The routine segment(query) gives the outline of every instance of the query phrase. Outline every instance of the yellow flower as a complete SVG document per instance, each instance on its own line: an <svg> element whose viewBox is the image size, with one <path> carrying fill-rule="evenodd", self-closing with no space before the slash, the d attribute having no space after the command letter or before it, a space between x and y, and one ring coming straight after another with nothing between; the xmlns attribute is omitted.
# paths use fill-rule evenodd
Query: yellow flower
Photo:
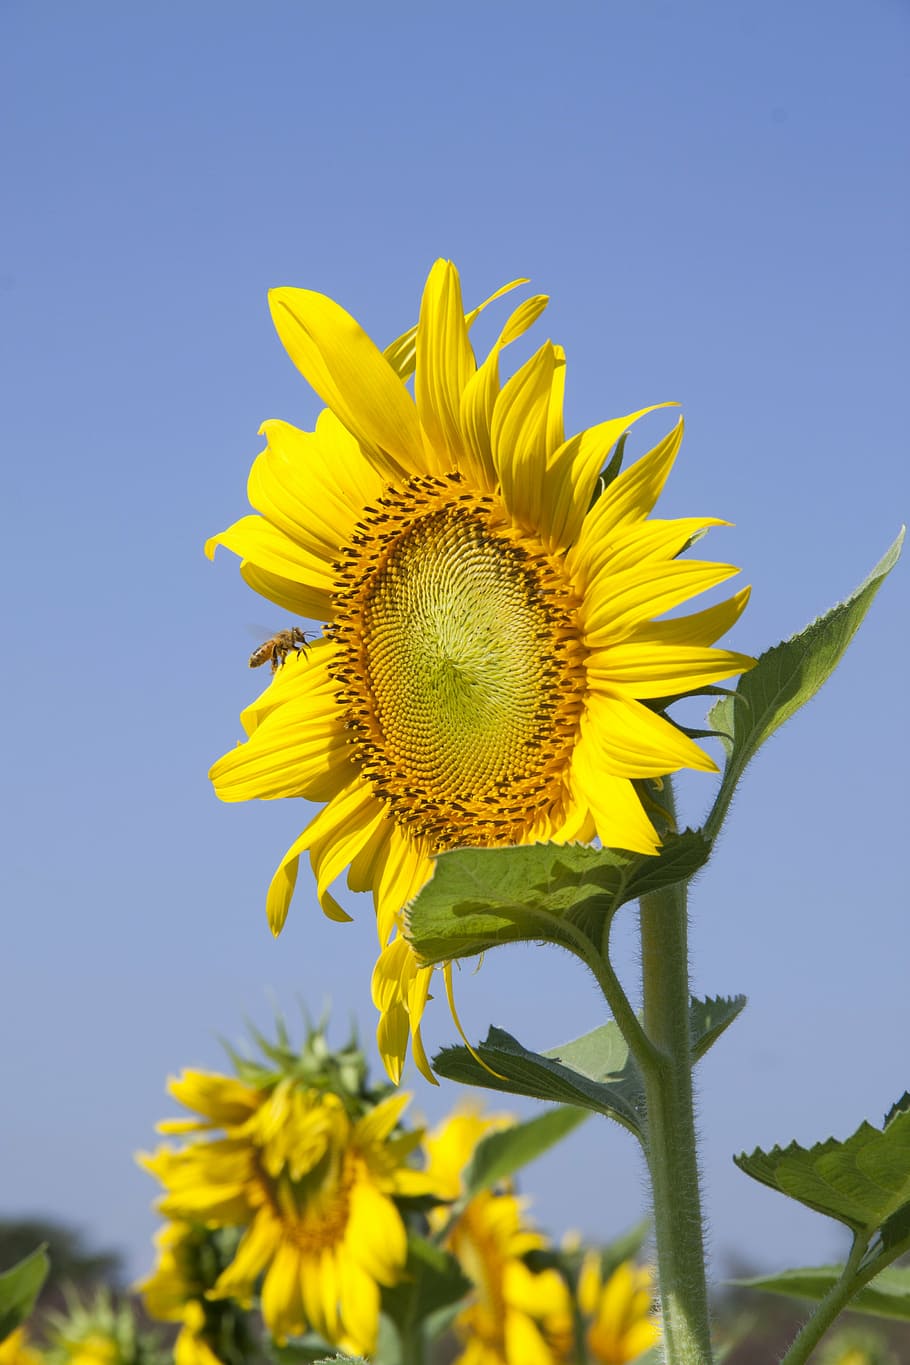
<svg viewBox="0 0 910 1365"><path fill-rule="evenodd" d="M484 1191L474 1196L448 1232L445 1243L475 1287L473 1297L455 1319L455 1328L464 1348L454 1365L555 1365L568 1358L573 1338L572 1309L568 1286L555 1269L533 1272L522 1259L530 1252L544 1248L547 1240L524 1221L524 1202L507 1189ZM462 1192L462 1173L478 1142L487 1133L512 1122L505 1117L485 1118L474 1112L456 1113L426 1139L429 1173L440 1196L454 1201ZM448 1209L440 1208L430 1214L431 1225L438 1231L450 1219Z"/></svg>
<svg viewBox="0 0 910 1365"><path fill-rule="evenodd" d="M0 1365L43 1365L43 1357L40 1352L28 1344L27 1333L25 1327L19 1327L8 1336L0 1342Z"/></svg>
<svg viewBox="0 0 910 1365"><path fill-rule="evenodd" d="M181 1326L174 1348L175 1365L220 1365L220 1360L208 1343L206 1306L203 1298L209 1287L200 1272L200 1252L205 1242L206 1232L189 1224L167 1223L156 1235L158 1259L155 1269L150 1277L136 1286L142 1296L145 1307L150 1316L161 1321L179 1322Z"/></svg>
<svg viewBox="0 0 910 1365"><path fill-rule="evenodd" d="M654 1285L650 1271L646 1268L635 1267L631 1261L624 1262L603 1282L601 1274L599 1258L592 1252L584 1261L579 1281L578 1296L580 1309L591 1321L587 1334L587 1343L594 1360L602 1365L625 1365L636 1360L660 1340L660 1328L653 1314Z"/></svg>
<svg viewBox="0 0 910 1365"><path fill-rule="evenodd" d="M178 1150L166 1146L140 1160L166 1187L158 1207L166 1217L211 1227L242 1227L246 1229L232 1262L219 1276L209 1296L235 1299L248 1307L256 1281L264 1274L260 1304L267 1328L278 1341L313 1328L333 1344L355 1353L369 1353L376 1343L381 1285L392 1285L400 1279L406 1258L406 1231L393 1196L427 1193L427 1176L405 1165L422 1133L393 1134L409 1096L402 1094L382 1101L359 1118L350 1117L341 1099L286 1075L270 1088L257 1089L231 1077L189 1070L168 1085L172 1096L202 1117L159 1124L162 1132L190 1134L221 1130L224 1136L196 1137Z"/></svg>
<svg viewBox="0 0 910 1365"><path fill-rule="evenodd" d="M401 937L401 909L432 876L434 854L455 847L601 838L603 844L653 854L660 840L632 784L685 768L716 771L714 761L651 704L729 677L752 664L742 655L712 647L744 609L748 591L691 616L654 620L733 575L732 566L679 557L689 542L720 522L713 518L648 519L680 447L682 423L595 499L600 471L618 437L650 407L565 437L563 425L564 352L548 341L505 383L499 382L499 355L539 317L547 300L534 296L514 310L486 358L478 366L468 330L488 301L465 318L458 273L450 262L437 261L426 282L417 327L382 353L344 309L319 293L283 287L270 294L273 321L294 363L327 405L310 433L276 420L263 424L267 446L252 465L247 492L256 510L207 543L209 555L221 544L242 557L241 574L253 588L289 612L326 623L322 638L286 656L266 691L241 715L247 738L210 770L216 793L225 801L299 796L323 806L285 855L268 889L267 911L274 934L285 922L301 855L308 852L322 908L332 919L350 919L328 890L345 868L350 889L373 891L381 951L373 981L381 1053L393 1080L399 1077L410 1032L419 1068L433 1080L418 1032L431 978Z"/></svg>

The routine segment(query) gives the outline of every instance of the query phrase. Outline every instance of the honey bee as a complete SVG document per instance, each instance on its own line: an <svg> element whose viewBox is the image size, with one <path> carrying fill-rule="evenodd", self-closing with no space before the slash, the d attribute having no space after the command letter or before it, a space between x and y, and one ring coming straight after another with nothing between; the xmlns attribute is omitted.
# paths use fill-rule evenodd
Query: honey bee
<svg viewBox="0 0 910 1365"><path fill-rule="evenodd" d="M292 627L278 632L254 650L249 659L249 667L254 668L259 667L269 661L273 675L284 662L288 654L294 649L299 657L301 652L306 650L308 644L306 632L296 627Z"/></svg>

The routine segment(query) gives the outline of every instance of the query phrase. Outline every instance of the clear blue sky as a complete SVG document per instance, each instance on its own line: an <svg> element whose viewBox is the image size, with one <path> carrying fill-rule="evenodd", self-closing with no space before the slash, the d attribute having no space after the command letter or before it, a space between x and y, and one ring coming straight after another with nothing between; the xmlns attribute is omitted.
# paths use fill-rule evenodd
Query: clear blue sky
<svg viewBox="0 0 910 1365"><path fill-rule="evenodd" d="M554 300L541 329L568 349L570 428L667 398L683 402L689 428L665 514L714 514L736 522L711 547L742 566L755 595L733 645L754 653L803 625L862 579L907 516L907 69L910 12L900 0L727 3L305 3L7 3L0 5L2 175L7 194L0 252L4 466L5 792L0 1010L1 1214L54 1213L127 1252L133 1272L150 1265L154 1183L131 1162L166 1112L165 1077L185 1065L219 1066L218 1033L238 1042L244 1013L265 1024L270 1002L333 1002L340 1037L351 1014L373 1038L368 986L376 939L367 897L348 927L324 923L305 877L281 941L270 938L262 908L267 878L308 814L297 802L222 807L212 795L206 769L239 735L238 712L263 683L246 665L254 627L286 624L242 584L230 555L206 562L201 543L245 511L245 479L265 417L311 423L319 406L278 345L265 306L270 285L297 284L337 296L382 343L414 321L422 279L435 256L454 258L472 302L519 274ZM763 1264L836 1255L837 1228L750 1182L729 1160L742 1147L839 1135L880 1116L910 1083L907 900L907 564L898 570L834 681L756 762L694 901L695 987L707 993L746 991L750 1008L702 1067L700 1111L712 1248ZM495 1021L532 1046L552 1046L602 1021L580 965L550 949L495 952L457 984L466 1025L477 1036ZM593 1120L525 1181L547 1228L611 1234L639 1216L644 1192L630 1139ZM435 1118L455 1099L410 1071L416 1106ZM442 1002L427 1017L431 1048L453 1039ZM691 820L708 805L709 779L685 786ZM620 930L623 972L635 978L629 913ZM657 415L637 445L663 430Z"/></svg>

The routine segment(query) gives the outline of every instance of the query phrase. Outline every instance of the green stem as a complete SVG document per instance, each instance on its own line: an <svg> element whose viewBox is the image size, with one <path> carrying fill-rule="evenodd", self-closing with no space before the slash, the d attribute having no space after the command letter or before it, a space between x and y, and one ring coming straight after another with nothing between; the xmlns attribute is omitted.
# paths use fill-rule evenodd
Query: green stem
<svg viewBox="0 0 910 1365"><path fill-rule="evenodd" d="M840 1277L819 1303L811 1316L801 1329L781 1362L781 1365L803 1365L819 1341L858 1290L882 1270L884 1264L879 1260L864 1273L857 1273L869 1240L856 1237L850 1254Z"/></svg>
<svg viewBox="0 0 910 1365"><path fill-rule="evenodd" d="M666 1359L669 1365L711 1365L712 1360L694 1115L690 1040L686 884L679 883L641 898L641 929L644 1030L662 1056L657 1066L639 1058L644 1077L647 1112L647 1151L653 1194L659 1284Z"/></svg>

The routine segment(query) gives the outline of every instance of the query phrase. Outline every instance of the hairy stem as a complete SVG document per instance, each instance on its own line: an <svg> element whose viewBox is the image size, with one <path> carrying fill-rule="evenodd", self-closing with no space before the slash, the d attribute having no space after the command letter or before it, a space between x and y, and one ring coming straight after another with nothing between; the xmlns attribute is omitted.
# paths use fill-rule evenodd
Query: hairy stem
<svg viewBox="0 0 910 1365"><path fill-rule="evenodd" d="M647 1153L653 1193L659 1284L666 1359L669 1365L711 1365L712 1360L695 1129L689 1020L688 932L685 882L641 897L641 928L644 1029L660 1056L656 1065L639 1058L644 1076L647 1111Z"/></svg>

